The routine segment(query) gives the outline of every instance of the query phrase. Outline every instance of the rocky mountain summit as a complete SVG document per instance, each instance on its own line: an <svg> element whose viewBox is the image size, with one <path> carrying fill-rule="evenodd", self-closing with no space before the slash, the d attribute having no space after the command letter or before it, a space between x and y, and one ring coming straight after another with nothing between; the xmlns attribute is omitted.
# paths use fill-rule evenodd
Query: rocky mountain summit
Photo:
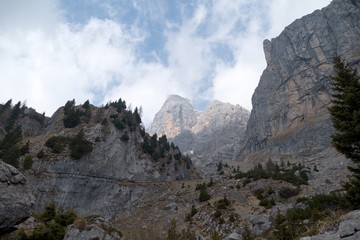
<svg viewBox="0 0 360 240"><path fill-rule="evenodd" d="M333 74L333 68L332 61L335 56L341 56L354 67L360 68L360 9L358 0L334 0L329 6L296 20L291 24L276 38L264 41L264 49L267 65L261 77L252 99L253 107L247 127L245 142L238 159L253 156L279 154L287 156L309 156L331 147L330 136L333 131L332 125L327 108L331 101L331 92L330 79Z"/></svg>
<svg viewBox="0 0 360 240"><path fill-rule="evenodd" d="M158 113L156 114L152 123L148 130L149 134L155 134L155 133L159 136L166 135L169 139L173 139L173 138L181 133L186 130L190 130L196 123L199 112L195 111L194 107L191 104L189 99L184 98L177 95L170 95L167 99Z"/></svg>
<svg viewBox="0 0 360 240"><path fill-rule="evenodd" d="M190 153L194 158L198 160L197 163L202 164L206 162L218 161L233 158L234 148L233 144L243 138L247 121L250 113L245 109L238 105L233 105L229 103L223 103L216 100L210 103L204 111L196 111L189 100L172 94L166 101L160 110L156 115L148 131L153 134L156 133L160 136L164 134L180 148L184 152Z"/></svg>

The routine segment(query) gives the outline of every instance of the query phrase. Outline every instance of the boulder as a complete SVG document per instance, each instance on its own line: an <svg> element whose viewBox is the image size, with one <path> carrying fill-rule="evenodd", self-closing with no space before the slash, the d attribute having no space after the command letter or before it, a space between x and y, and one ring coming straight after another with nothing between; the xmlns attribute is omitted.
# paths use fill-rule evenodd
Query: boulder
<svg viewBox="0 0 360 240"><path fill-rule="evenodd" d="M242 237L237 233L232 233L225 238L227 240L242 240Z"/></svg>
<svg viewBox="0 0 360 240"><path fill-rule="evenodd" d="M0 234L8 232L16 225L28 219L31 215L31 210L34 204L35 198L32 193L31 187L27 184L24 176L15 168L7 164L0 160Z"/></svg>
<svg viewBox="0 0 360 240"><path fill-rule="evenodd" d="M114 240L121 240L121 234L116 230L112 224L101 217L97 217L95 218L91 218L87 220L83 219L79 219L75 221L72 225L68 226L65 235L64 240L87 240L91 239Z"/></svg>

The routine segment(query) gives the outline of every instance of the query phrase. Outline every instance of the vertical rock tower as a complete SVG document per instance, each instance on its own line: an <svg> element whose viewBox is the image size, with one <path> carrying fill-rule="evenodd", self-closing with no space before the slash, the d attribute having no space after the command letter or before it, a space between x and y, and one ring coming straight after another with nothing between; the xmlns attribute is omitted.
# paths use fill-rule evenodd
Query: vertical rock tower
<svg viewBox="0 0 360 240"><path fill-rule="evenodd" d="M330 80L333 73L332 59L336 56L340 56L354 67L359 67L360 63L360 0L334 0L330 5L313 13L295 21L290 25L276 38L264 41L264 49L267 65L261 77L252 99L252 109L246 132L246 139L239 155L239 160L254 153L263 153L268 156L274 153L295 156L307 156L325 150L331 146L331 140L330 136L333 131L331 120L327 109L331 101L331 87Z"/></svg>

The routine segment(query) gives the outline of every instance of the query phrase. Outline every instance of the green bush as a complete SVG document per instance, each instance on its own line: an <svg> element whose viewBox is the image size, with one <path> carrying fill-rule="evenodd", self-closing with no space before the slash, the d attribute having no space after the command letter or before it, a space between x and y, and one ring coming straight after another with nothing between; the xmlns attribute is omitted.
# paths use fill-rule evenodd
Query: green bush
<svg viewBox="0 0 360 240"><path fill-rule="evenodd" d="M50 137L45 143L45 146L49 147L52 151L54 153L60 153L64 150L66 145L68 144L70 139L66 137L56 136L52 136L54 137Z"/></svg>
<svg viewBox="0 0 360 240"><path fill-rule="evenodd" d="M84 155L91 152L93 150L92 143L88 141L85 139L85 135L82 129L81 129L78 134L74 137L70 138L71 137L67 137L55 136L50 138L46 141L45 146L49 147L52 151L54 153L60 153L64 150L66 146L69 146L70 150L70 156L74 159L79 159Z"/></svg>
<svg viewBox="0 0 360 240"><path fill-rule="evenodd" d="M264 198L260 200L259 205L265 207L267 209L269 209L276 205L275 200L273 198L267 199L269 198Z"/></svg>
<svg viewBox="0 0 360 240"><path fill-rule="evenodd" d="M284 187L280 189L279 192L280 197L284 199L287 199L294 196L298 195L300 191L299 188L293 189L295 188Z"/></svg>
<svg viewBox="0 0 360 240"><path fill-rule="evenodd" d="M45 157L45 154L42 148L37 154L37 158L41 159Z"/></svg>
<svg viewBox="0 0 360 240"><path fill-rule="evenodd" d="M345 196L332 194L329 195L321 194L320 195L316 195L308 199L304 198L300 198L296 201L306 204L306 207L302 208L296 208L288 209L285 214L280 214L276 217L274 222L272 226L272 237L269 239L296 239L301 236L302 236L314 226L316 225L316 222L320 221L329 216L333 214L333 212L341 209L344 210L350 209L345 200Z"/></svg>
<svg viewBox="0 0 360 240"><path fill-rule="evenodd" d="M129 135L125 132L121 137L120 140L124 142L128 142L129 138L130 139Z"/></svg>
<svg viewBox="0 0 360 240"><path fill-rule="evenodd" d="M214 216L216 218L218 218L222 216L222 214L220 210L218 209L216 209Z"/></svg>
<svg viewBox="0 0 360 240"><path fill-rule="evenodd" d="M208 193L206 188L206 184L205 187L200 189L199 200L201 202L207 201L210 200L211 197Z"/></svg>
<svg viewBox="0 0 360 240"><path fill-rule="evenodd" d="M226 197L225 195L222 200L221 198L217 203L217 209L227 209L228 206L229 208L230 203L229 201Z"/></svg>
<svg viewBox="0 0 360 240"><path fill-rule="evenodd" d="M192 218L198 211L194 205L192 205L190 213L187 214L185 220L188 222L192 220Z"/></svg>
<svg viewBox="0 0 360 240"><path fill-rule="evenodd" d="M236 179L240 179L245 178L243 184L244 186L252 180L256 181L260 179L268 179L281 180L286 181L298 186L302 184L306 185L308 180L307 172L304 165L299 164L293 165L288 164L287 168L283 163L280 167L277 163L276 165L270 160L265 163L265 168L260 164L256 165L253 169L251 169L247 172L241 172L238 168L232 178Z"/></svg>
<svg viewBox="0 0 360 240"><path fill-rule="evenodd" d="M20 144L22 140L22 131L20 126L17 126L16 128L8 130L5 136L0 142L0 158L5 162L17 168L19 167L19 157L24 154L23 153L22 146L21 148Z"/></svg>
<svg viewBox="0 0 360 240"><path fill-rule="evenodd" d="M65 128L73 128L77 126L80 122L81 112L77 110L75 110L75 100L73 100L67 102L64 107L64 114L63 123Z"/></svg>
<svg viewBox="0 0 360 240"><path fill-rule="evenodd" d="M39 222L33 230L31 234L26 233L22 229L18 234L19 240L60 240L64 239L66 227L74 222L77 217L76 213L71 210L65 212L63 209L57 209L55 204L51 203L45 207L44 212L40 213L36 219Z"/></svg>
<svg viewBox="0 0 360 240"><path fill-rule="evenodd" d="M115 127L120 130L124 130L126 127L126 126L123 121L119 120L121 119L115 118L117 119L113 119L112 121Z"/></svg>
<svg viewBox="0 0 360 240"><path fill-rule="evenodd" d="M79 130L81 131L75 136L70 143L70 148L71 152L70 154L73 159L81 159L82 156L93 151L92 143L86 140L85 137L83 130Z"/></svg>
<svg viewBox="0 0 360 240"><path fill-rule="evenodd" d="M25 170L31 169L33 162L32 156L30 155L28 156L24 159L23 168Z"/></svg>

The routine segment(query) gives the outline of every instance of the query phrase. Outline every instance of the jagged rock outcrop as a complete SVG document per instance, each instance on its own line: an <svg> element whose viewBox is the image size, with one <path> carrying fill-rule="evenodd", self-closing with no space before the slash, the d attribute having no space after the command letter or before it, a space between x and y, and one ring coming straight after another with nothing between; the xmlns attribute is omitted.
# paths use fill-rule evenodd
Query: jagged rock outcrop
<svg viewBox="0 0 360 240"><path fill-rule="evenodd" d="M154 119L148 131L151 134L157 134L158 136L165 135L169 138L173 138L178 135L185 130L189 130L196 124L198 113L194 109L189 100L181 97L177 95L170 95L165 102L162 107L160 111L156 114Z"/></svg>
<svg viewBox="0 0 360 240"><path fill-rule="evenodd" d="M34 198L31 187L27 183L25 177L15 168L5 163L0 160L0 235L5 232L9 231L13 227L18 224L24 221L31 216L31 212L34 204Z"/></svg>
<svg viewBox="0 0 360 240"><path fill-rule="evenodd" d="M63 240L87 240L91 239L112 240L120 240L121 238L120 234L119 234L111 223L100 217L91 218L86 220L84 219L79 219L75 221L75 223L67 227L66 233Z"/></svg>
<svg viewBox="0 0 360 240"><path fill-rule="evenodd" d="M195 111L189 100L172 94L166 101L159 112L156 115L150 129L150 133L156 133L159 135L165 134L184 152L194 154L195 159L201 160L197 163L204 163L204 160L210 161L229 159L233 159L234 147L233 143L239 141L244 135L247 121L250 113L245 109L238 105L233 105L229 103L223 103L216 100L210 103L208 107L203 112Z"/></svg>
<svg viewBox="0 0 360 240"><path fill-rule="evenodd" d="M267 155L274 153L279 154L297 156L307 156L321 151L330 147L331 143L330 135L333 131L332 125L327 108L331 101L331 90L330 79L333 73L332 61L334 56L341 56L354 67L359 67L360 59L360 15L359 0L335 0L328 6L293 22L276 38L264 41L264 49L267 65L262 75L258 86L252 98L253 107L247 127L246 136L239 159L242 159L252 153L261 152Z"/></svg>

